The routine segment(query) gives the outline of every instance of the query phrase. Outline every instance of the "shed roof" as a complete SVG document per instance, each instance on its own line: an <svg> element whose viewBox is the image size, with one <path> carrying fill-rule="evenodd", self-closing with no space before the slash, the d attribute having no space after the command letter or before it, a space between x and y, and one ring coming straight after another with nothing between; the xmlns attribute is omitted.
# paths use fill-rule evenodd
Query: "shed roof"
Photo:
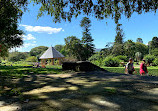
<svg viewBox="0 0 158 111"><path fill-rule="evenodd" d="M66 56L64 56L58 51L54 48L53 47L49 47L43 54L40 58L41 59L45 59L58 58L62 58Z"/></svg>

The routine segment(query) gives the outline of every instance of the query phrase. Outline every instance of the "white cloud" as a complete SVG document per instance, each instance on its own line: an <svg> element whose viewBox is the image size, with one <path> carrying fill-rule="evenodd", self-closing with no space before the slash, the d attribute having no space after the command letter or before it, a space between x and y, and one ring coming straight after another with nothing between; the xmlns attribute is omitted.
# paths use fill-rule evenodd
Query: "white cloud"
<svg viewBox="0 0 158 111"><path fill-rule="evenodd" d="M37 45L34 43L24 43L23 47L24 45L24 48L35 46Z"/></svg>
<svg viewBox="0 0 158 111"><path fill-rule="evenodd" d="M36 41L31 42L25 43L21 46L19 47L16 47L16 51L22 52L27 52L32 48L36 46L37 46ZM15 48L13 48L9 51L12 52L14 52L15 50Z"/></svg>
<svg viewBox="0 0 158 111"><path fill-rule="evenodd" d="M31 34L27 34L29 35L25 35L21 36L25 39L23 40L35 40L36 38Z"/></svg>
<svg viewBox="0 0 158 111"><path fill-rule="evenodd" d="M36 41L33 41L33 43L36 43Z"/></svg>
<svg viewBox="0 0 158 111"><path fill-rule="evenodd" d="M21 24L20 26L24 27L26 31L32 32L45 33L51 34L56 33L60 33L58 32L62 31L62 28L54 28L46 26L46 27L41 26L37 26L23 25Z"/></svg>

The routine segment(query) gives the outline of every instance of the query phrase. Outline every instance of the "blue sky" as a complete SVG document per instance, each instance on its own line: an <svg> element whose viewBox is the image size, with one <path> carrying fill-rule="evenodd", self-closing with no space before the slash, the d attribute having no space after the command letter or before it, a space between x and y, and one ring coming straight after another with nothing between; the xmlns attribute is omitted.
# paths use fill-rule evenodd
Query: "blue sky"
<svg viewBox="0 0 158 111"><path fill-rule="evenodd" d="M39 6L35 5L29 4L28 9L28 11L24 12L24 13L20 22L19 20L19 28L23 30L25 34L23 35L24 41L24 43L22 47L18 48L18 50L23 52L25 51L29 51L33 48L37 46L54 46L58 44L64 45L64 38L68 37L69 36L75 36L79 38L82 38L82 30L80 26L80 22L83 16L83 15L79 16L76 20L76 18L72 18L72 22L67 22L63 21L60 23L55 23L52 21L52 17L48 15L45 15L37 19L37 17ZM124 31L125 35L125 37L124 41L130 39L134 41L139 37L143 38L144 44L147 44L154 36L158 36L158 14L152 13L147 13L139 15L137 14L133 14L131 18L127 19L123 16L119 23L123 24L122 27ZM116 25L112 19L98 20L94 17L90 17L91 23L92 21L91 32L92 36L94 40L95 47L98 48L104 48L107 43L109 42L113 42L115 38L116 33L115 30Z"/></svg>

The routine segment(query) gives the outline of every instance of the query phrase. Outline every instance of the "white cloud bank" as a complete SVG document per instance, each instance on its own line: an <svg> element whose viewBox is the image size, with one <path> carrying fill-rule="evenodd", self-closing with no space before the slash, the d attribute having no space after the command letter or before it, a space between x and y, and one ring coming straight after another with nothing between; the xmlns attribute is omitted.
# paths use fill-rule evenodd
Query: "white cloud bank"
<svg viewBox="0 0 158 111"><path fill-rule="evenodd" d="M27 34L29 35L24 35L22 36L24 40L35 40L36 38L31 34Z"/></svg>
<svg viewBox="0 0 158 111"><path fill-rule="evenodd" d="M26 31L31 32L45 33L51 34L56 33L58 33L62 31L64 29L60 28L56 28L48 27L49 26L45 27L41 26L37 26L23 25L21 24L20 26L24 27Z"/></svg>
<svg viewBox="0 0 158 111"><path fill-rule="evenodd" d="M23 46L25 48L35 46L37 45L34 43L24 43Z"/></svg>

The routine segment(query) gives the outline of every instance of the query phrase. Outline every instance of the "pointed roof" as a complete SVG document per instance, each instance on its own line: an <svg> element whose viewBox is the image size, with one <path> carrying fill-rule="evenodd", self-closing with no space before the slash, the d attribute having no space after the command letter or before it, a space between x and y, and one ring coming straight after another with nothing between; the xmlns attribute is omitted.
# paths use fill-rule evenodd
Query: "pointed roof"
<svg viewBox="0 0 158 111"><path fill-rule="evenodd" d="M64 56L58 51L54 48L53 47L49 47L43 54L39 59L44 59L57 58L61 58L66 57Z"/></svg>

